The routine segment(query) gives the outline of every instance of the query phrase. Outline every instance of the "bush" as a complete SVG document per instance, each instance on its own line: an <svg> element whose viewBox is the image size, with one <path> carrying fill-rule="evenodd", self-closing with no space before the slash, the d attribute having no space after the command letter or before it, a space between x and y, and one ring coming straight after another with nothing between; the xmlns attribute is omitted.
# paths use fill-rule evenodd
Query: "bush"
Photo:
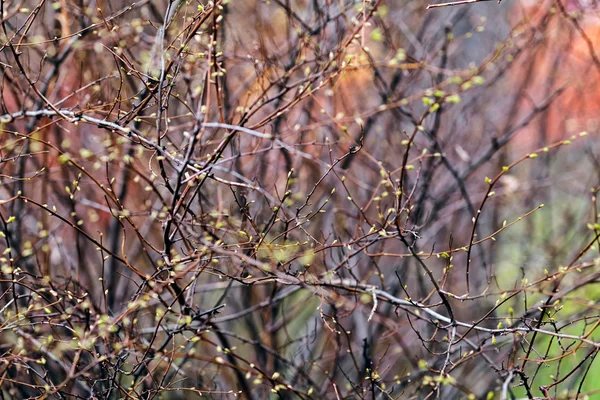
<svg viewBox="0 0 600 400"><path fill-rule="evenodd" d="M595 48L599 22L592 9L573 3L460 5L428 9L418 1L254 1L166 2L82 1L32 2L2 2L0 146L0 389L7 398L225 398L266 399L592 398L598 391L598 294L600 224L596 193L600 183L600 154L596 142L600 64Z"/></svg>

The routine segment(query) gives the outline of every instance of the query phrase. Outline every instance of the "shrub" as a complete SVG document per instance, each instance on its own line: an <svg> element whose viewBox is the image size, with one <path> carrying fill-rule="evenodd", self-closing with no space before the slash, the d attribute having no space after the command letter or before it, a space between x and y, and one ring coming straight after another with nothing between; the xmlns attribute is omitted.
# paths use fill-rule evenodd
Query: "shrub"
<svg viewBox="0 0 600 400"><path fill-rule="evenodd" d="M596 307L600 226L596 194L600 176L597 140L597 18L591 9L574 3L461 5L431 8L413 1L287 1L113 2L25 2L2 2L0 146L0 390L9 398L333 398L591 398L597 391L598 313Z"/></svg>

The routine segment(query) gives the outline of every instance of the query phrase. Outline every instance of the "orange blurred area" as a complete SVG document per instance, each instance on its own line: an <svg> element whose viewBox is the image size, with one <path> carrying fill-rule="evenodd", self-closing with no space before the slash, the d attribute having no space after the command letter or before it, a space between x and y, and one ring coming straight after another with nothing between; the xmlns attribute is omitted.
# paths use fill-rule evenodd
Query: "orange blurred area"
<svg viewBox="0 0 600 400"><path fill-rule="evenodd" d="M600 57L597 48L600 43L600 16L594 7L581 5L569 2L561 6L555 2L515 2L511 19L516 27L515 43L522 39L517 34L533 27L538 33L527 37L531 44L516 61L510 77L511 83L526 93L520 104L520 114L524 115L557 90L564 88L562 94L549 106L547 111L541 115L519 135L519 144L529 148L568 138L583 131L594 131L598 129L600 121Z"/></svg>

